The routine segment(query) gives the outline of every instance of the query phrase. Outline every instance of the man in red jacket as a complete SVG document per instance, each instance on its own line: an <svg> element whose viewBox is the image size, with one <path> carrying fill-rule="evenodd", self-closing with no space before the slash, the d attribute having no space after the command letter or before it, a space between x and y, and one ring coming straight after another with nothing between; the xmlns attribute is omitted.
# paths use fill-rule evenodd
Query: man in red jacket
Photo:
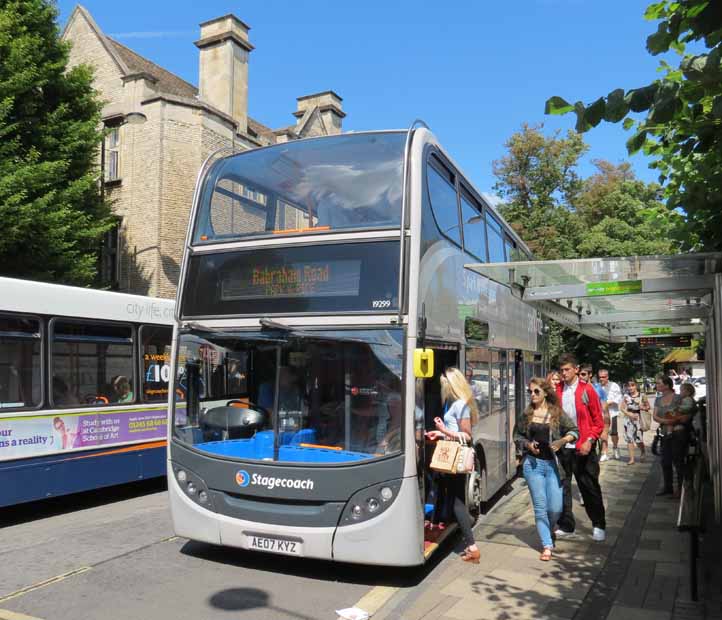
<svg viewBox="0 0 722 620"><path fill-rule="evenodd" d="M560 371L563 381L556 387L560 404L567 415L577 422L579 430L579 440L574 444L569 444L558 452L559 460L566 473L566 479L563 483L563 512L558 522L557 537L572 533L575 528L575 519L572 511L571 478L573 472L583 500L585 509L593 525L593 533L592 538L596 541L604 541L606 537L605 512L602 493L599 481L599 463L596 451L596 443L604 429L604 424L601 404L598 395L592 385L579 379L579 363L573 354L565 353L560 358Z"/></svg>

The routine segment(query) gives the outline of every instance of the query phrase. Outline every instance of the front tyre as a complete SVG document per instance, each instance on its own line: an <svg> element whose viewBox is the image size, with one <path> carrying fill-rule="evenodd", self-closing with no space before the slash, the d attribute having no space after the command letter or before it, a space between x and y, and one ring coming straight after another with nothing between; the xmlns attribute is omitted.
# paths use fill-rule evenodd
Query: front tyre
<svg viewBox="0 0 722 620"><path fill-rule="evenodd" d="M478 456L475 460L475 469L473 473L467 475L466 490L466 505L473 522L476 522L481 513L484 512L486 493L486 478L484 469L482 469Z"/></svg>

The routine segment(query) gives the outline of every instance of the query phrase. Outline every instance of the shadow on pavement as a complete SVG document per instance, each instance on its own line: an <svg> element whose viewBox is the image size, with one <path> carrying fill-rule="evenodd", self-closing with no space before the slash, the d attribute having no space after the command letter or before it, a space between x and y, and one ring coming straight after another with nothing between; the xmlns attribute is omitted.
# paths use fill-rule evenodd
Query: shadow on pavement
<svg viewBox="0 0 722 620"><path fill-rule="evenodd" d="M0 508L0 527L11 526L42 519L123 501L167 490L167 482L165 476L157 478L133 482L74 494L55 497L8 507Z"/></svg>
<svg viewBox="0 0 722 620"><path fill-rule="evenodd" d="M403 588L415 587L425 579L445 557L452 553L457 536L451 536L439 549L426 564L416 567L390 567L353 564L248 551L236 548L222 547L193 541L189 541L180 549L183 554L207 561L252 570L353 584L372 586L380 585Z"/></svg>
<svg viewBox="0 0 722 620"><path fill-rule="evenodd" d="M284 617L298 618L300 620L317 620L313 617L309 616L284 608L282 608L269 604L270 598L268 594L263 590L255 588L233 588L220 591L213 595L209 599L209 603L212 607L226 611L236 612L257 609L267 609Z"/></svg>

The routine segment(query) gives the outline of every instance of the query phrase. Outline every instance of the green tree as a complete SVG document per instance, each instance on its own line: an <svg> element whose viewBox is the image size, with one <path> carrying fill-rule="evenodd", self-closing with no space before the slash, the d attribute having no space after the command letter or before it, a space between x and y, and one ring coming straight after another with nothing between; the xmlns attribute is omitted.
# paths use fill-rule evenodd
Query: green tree
<svg viewBox="0 0 722 620"><path fill-rule="evenodd" d="M650 4L644 18L658 22L657 31L647 38L647 49L653 56L674 51L681 57L676 67L663 60L660 64L661 77L643 86L625 91L619 88L587 105L580 101L572 105L557 95L546 101L546 112L550 114L576 113L576 130L583 133L603 121L616 123L623 122L625 129L634 129L634 133L627 143L629 154L642 150L654 159L650 167L659 170L669 208L680 209L683 215L675 228L686 249L722 250L722 3L718 0L663 0ZM690 43L693 50L705 53L687 52Z"/></svg>
<svg viewBox="0 0 722 620"><path fill-rule="evenodd" d="M678 251L678 246L670 237L675 223L681 216L670 211L660 202L661 188L655 184L648 184L635 177L628 162L617 165L601 160L594 161L598 172L584 181L581 190L575 198L574 210L584 227L577 248L580 257L594 257L666 254Z"/></svg>
<svg viewBox="0 0 722 620"><path fill-rule="evenodd" d="M537 257L547 259L570 258L577 256L576 247L580 229L578 219L573 216L570 206L583 186L576 172L579 159L589 148L577 133L571 131L563 138L557 133L550 137L543 134L541 126L531 126L524 124L520 132L516 133L505 143L508 154L493 163L493 172L497 179L494 188L502 201L501 213L524 240Z"/></svg>
<svg viewBox="0 0 722 620"><path fill-rule="evenodd" d="M600 160L594 161L597 173L584 180L576 172L580 157L589 149L579 134L570 131L565 138L559 135L545 136L539 127L525 125L506 142L507 154L493 164L497 193L504 202L500 207L502 214L528 244L538 259L584 258L654 254L669 254L678 248L669 238L669 233L679 215L669 211L660 200L661 187L638 180L627 163L616 165ZM549 353L554 364L561 352L572 351L582 360L608 367L613 377L623 380L642 372L634 363L642 357L637 343L621 344L603 343L553 324L547 338ZM644 352L651 368L659 360L655 353Z"/></svg>
<svg viewBox="0 0 722 620"><path fill-rule="evenodd" d="M102 136L99 129L101 104L92 86L92 72L84 66L68 69L69 45L59 39L56 4L48 0L3 0L0 6L0 269L4 275L77 284L90 284L96 274L97 254L102 234L112 226L108 207L100 199L97 152Z"/></svg>

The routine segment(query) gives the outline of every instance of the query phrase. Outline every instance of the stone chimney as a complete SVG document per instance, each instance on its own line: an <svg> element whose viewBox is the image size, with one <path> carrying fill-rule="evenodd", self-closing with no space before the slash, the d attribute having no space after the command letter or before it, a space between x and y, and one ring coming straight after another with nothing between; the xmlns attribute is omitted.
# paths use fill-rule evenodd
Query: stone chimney
<svg viewBox="0 0 722 620"><path fill-rule="evenodd" d="M200 50L199 97L233 118L238 124L238 130L243 133L247 133L248 99L248 57L253 48L248 39L249 26L232 14L228 14L200 24L202 38L194 43Z"/></svg>
<svg viewBox="0 0 722 620"><path fill-rule="evenodd" d="M297 121L297 128L302 131L302 126L316 108L320 116L326 129L327 134L331 135L341 133L342 129L342 119L346 116L342 109L342 98L331 90L304 96L297 98L297 111L292 114L298 119Z"/></svg>

